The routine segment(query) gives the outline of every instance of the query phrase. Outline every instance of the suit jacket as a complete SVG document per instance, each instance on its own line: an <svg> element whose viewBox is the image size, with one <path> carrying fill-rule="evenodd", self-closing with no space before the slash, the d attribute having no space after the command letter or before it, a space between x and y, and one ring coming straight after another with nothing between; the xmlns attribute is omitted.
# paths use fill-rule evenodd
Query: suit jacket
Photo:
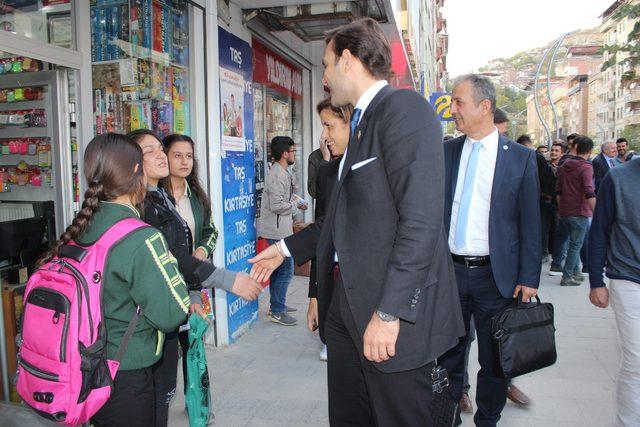
<svg viewBox="0 0 640 427"><path fill-rule="evenodd" d="M604 155L600 152L592 161L594 172L595 190L597 194L601 182L610 169L611 168ZM618 165L620 162L616 157L614 160Z"/></svg>
<svg viewBox="0 0 640 427"><path fill-rule="evenodd" d="M374 365L383 372L397 372L417 368L430 362L455 345L464 332L457 288L443 222L444 202L442 133L439 122L426 100L414 91L395 90L387 86L376 95L365 111L350 141L341 176L333 191L324 217L300 232L287 238L285 242L297 264L317 257L318 303L321 337L324 337L324 325L332 293L331 273L334 262L334 252L338 254L347 303L355 321L355 330L348 331L362 357L364 332L376 309L399 317L401 322L395 356L386 362ZM363 166L352 169L355 164L374 159Z"/></svg>
<svg viewBox="0 0 640 427"><path fill-rule="evenodd" d="M539 203L540 191L535 151L524 147L499 135L499 144L492 189L489 219L489 242L492 271L498 288L503 297L512 298L516 284L522 284L536 289L539 285L541 266L541 224ZM450 227L452 208L461 156L466 135L444 142L446 179L446 198L445 223L448 236Z"/></svg>
<svg viewBox="0 0 640 427"><path fill-rule="evenodd" d="M320 165L316 178L316 201L314 215L316 221L325 216L326 206L333 190L337 183L337 178L340 160L338 159ZM317 298L317 261L314 257L312 261L310 271L309 289L308 298Z"/></svg>

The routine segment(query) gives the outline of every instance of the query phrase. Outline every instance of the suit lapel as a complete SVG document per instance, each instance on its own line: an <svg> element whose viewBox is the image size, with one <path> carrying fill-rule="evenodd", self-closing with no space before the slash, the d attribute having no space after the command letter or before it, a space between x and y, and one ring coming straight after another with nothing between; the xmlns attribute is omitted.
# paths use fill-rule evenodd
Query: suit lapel
<svg viewBox="0 0 640 427"><path fill-rule="evenodd" d="M510 146L512 142L502 136L499 136L498 145L497 156L494 174L491 197L490 210L491 211L495 201L498 191L496 190L502 188L502 184L506 167L507 162L507 158L509 151Z"/></svg>
<svg viewBox="0 0 640 427"><path fill-rule="evenodd" d="M346 176L355 162L360 146L361 137L364 133L368 123L376 108L380 103L393 89L388 84L379 91L365 110L364 114L350 139L345 160L337 189L339 190Z"/></svg>

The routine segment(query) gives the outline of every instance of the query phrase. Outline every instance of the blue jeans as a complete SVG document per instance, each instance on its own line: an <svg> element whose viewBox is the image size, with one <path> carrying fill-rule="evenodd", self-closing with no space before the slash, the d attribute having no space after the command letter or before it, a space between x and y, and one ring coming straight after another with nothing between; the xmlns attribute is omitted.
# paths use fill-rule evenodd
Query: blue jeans
<svg viewBox="0 0 640 427"><path fill-rule="evenodd" d="M568 216L561 218L561 222L568 232L569 238L569 245L563 271L563 279L567 279L579 272L578 268L580 257L580 252L584 242L585 237L589 224L589 218L582 216Z"/></svg>
<svg viewBox="0 0 640 427"><path fill-rule="evenodd" d="M287 310L285 304L286 298L287 290L293 276L294 268L293 258L287 257L282 264L271 274L270 281L270 308L272 313L283 313ZM277 242L277 240L267 239L269 244L273 244Z"/></svg>
<svg viewBox="0 0 640 427"><path fill-rule="evenodd" d="M551 266L554 267L561 268L567 252L567 245L569 237L569 233L567 228L561 218L558 222L558 227L557 227L553 242L552 255L552 259Z"/></svg>

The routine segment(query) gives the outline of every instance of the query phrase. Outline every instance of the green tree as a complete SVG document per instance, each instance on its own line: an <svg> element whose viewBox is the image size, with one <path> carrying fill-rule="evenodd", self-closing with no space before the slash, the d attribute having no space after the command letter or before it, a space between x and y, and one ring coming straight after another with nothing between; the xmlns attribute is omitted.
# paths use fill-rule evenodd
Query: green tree
<svg viewBox="0 0 640 427"><path fill-rule="evenodd" d="M620 136L626 138L629 143L629 149L636 152L636 153L640 153L640 125L629 125L624 128Z"/></svg>

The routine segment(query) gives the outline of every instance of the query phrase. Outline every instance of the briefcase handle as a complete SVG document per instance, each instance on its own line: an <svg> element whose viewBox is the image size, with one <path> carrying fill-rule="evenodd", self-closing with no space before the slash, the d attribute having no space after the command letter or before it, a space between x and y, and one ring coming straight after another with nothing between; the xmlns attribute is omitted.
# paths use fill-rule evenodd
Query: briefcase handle
<svg viewBox="0 0 640 427"><path fill-rule="evenodd" d="M522 299L519 294L516 298L516 305L517 307L521 307L521 305L527 304L532 302L530 297L529 302L522 302ZM536 294L534 298L535 298L538 304L542 304L541 303L539 296Z"/></svg>

